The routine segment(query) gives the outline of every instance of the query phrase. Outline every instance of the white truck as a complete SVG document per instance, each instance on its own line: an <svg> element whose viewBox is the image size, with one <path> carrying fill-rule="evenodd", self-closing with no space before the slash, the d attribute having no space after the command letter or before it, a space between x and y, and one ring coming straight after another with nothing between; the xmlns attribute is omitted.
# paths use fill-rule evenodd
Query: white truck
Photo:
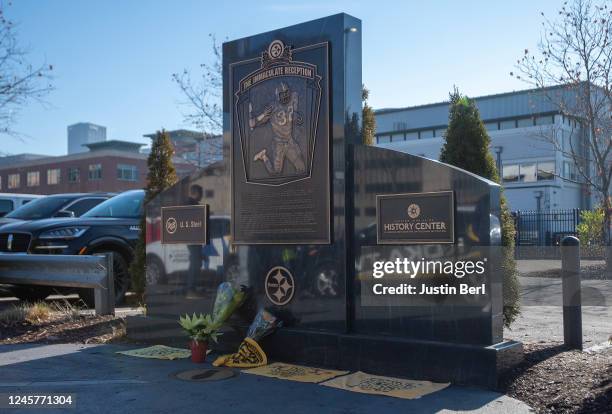
<svg viewBox="0 0 612 414"><path fill-rule="evenodd" d="M0 217L2 217L10 212L35 199L40 198L45 196L43 195L26 194L6 193L0 193Z"/></svg>

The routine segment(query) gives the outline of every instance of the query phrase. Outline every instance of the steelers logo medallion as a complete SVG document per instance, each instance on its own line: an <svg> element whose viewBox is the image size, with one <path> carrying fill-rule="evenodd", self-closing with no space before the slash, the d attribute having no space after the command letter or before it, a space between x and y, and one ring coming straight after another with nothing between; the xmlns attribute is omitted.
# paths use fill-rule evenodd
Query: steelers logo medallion
<svg viewBox="0 0 612 414"><path fill-rule="evenodd" d="M291 301L294 295L295 285L294 279L289 270L281 266L276 266L269 271L265 279L265 292L268 299L275 305L281 306L285 305Z"/></svg>
<svg viewBox="0 0 612 414"><path fill-rule="evenodd" d="M412 203L414 204L410 204L407 209L407 213L410 218L415 219L419 217L421 211L419 206L420 205Z"/></svg>
<svg viewBox="0 0 612 414"><path fill-rule="evenodd" d="M275 59L279 58L282 54L284 50L284 45L282 41L278 40L274 40L269 46L268 49L268 53L271 58Z"/></svg>
<svg viewBox="0 0 612 414"><path fill-rule="evenodd" d="M177 230L177 222L175 218L171 217L167 219L165 224L166 230L169 234L174 234Z"/></svg>

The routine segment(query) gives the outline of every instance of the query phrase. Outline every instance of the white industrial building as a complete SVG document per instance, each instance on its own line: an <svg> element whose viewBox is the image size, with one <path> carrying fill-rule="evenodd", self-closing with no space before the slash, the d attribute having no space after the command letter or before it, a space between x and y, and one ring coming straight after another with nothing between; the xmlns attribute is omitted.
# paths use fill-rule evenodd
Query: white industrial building
<svg viewBox="0 0 612 414"><path fill-rule="evenodd" d="M533 210L546 211L562 209L590 209L597 200L590 196L577 171L574 161L567 155L571 139L575 149L584 144L583 133L578 122L574 119L561 115L553 104L539 92L528 90L473 98L491 138L490 150L503 174L503 185L511 210ZM376 145L437 160L443 144L449 116L449 102L438 103L397 109L383 109L376 111ZM554 145L548 137L556 137L558 144Z"/></svg>

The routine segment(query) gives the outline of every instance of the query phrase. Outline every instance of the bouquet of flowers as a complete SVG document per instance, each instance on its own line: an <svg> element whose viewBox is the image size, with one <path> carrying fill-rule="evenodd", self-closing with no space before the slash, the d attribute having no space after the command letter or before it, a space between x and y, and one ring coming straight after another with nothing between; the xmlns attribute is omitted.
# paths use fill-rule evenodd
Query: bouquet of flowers
<svg viewBox="0 0 612 414"><path fill-rule="evenodd" d="M261 309L257 314L254 319L247 332L247 337L251 338L257 342L258 342L264 337L272 333L277 328L282 326L282 321L264 309Z"/></svg>
<svg viewBox="0 0 612 414"><path fill-rule="evenodd" d="M229 282L223 282L218 287L212 314L213 327L218 329L228 320L235 310L239 308L243 304L246 299L246 289L243 287L236 291Z"/></svg>
<svg viewBox="0 0 612 414"><path fill-rule="evenodd" d="M236 353L218 357L213 363L214 367L224 365L230 367L250 368L267 365L267 356L259 344L258 341L267 335L271 334L274 330L282 325L282 321L268 311L261 309L255 317L247 332L247 335L240 345Z"/></svg>

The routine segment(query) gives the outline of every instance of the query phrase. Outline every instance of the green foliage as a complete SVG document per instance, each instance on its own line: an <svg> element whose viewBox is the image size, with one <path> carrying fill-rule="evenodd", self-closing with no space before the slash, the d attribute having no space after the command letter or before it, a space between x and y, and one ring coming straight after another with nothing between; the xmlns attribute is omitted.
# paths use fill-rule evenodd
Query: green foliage
<svg viewBox="0 0 612 414"><path fill-rule="evenodd" d="M373 145L375 140L376 121L374 111L372 107L368 105L369 91L364 85L362 88L362 100L363 104L362 115L362 140L363 144L368 145Z"/></svg>
<svg viewBox="0 0 612 414"><path fill-rule="evenodd" d="M489 151L490 139L474 102L461 94L456 88L450 96L450 104L449 123L440 157L440 161L453 165L494 181L498 182L498 176L494 160Z"/></svg>
<svg viewBox="0 0 612 414"><path fill-rule="evenodd" d="M581 222L577 225L576 230L577 230L579 239L582 245L604 245L603 234L602 230L604 223L604 209L600 207L594 210L587 210L581 211Z"/></svg>
<svg viewBox="0 0 612 414"><path fill-rule="evenodd" d="M209 342L211 341L217 342L220 335L222 335L214 323L210 314L202 315L201 313L198 317L194 312L192 318L187 314L183 317L179 316L179 323L191 339L195 341Z"/></svg>
<svg viewBox="0 0 612 414"><path fill-rule="evenodd" d="M450 96L449 124L445 137L445 142L441 151L440 160L493 181L499 182L499 175L493 158L489 150L490 144L490 138L482 121L474 101L463 95L455 88ZM508 208L503 191L500 197L503 256L501 265L503 273L504 323L508 328L520 313L520 305L519 296L520 290L514 255L515 231L513 218Z"/></svg>
<svg viewBox="0 0 612 414"><path fill-rule="evenodd" d="M605 222L605 209L601 207L594 210L587 210L581 211L581 221L576 228L580 242L581 252L582 256L595 257L600 257L604 256L606 251L605 247L606 243L604 234Z"/></svg>
<svg viewBox="0 0 612 414"><path fill-rule="evenodd" d="M169 135L163 130L157 132L156 136L153 140L151 150L147 162L148 166L147 183L145 190L145 204L165 189L175 184L178 180L172 158L174 154L174 150ZM140 222L140 236L135 249L134 258L130 266L131 282L132 288L141 300L144 294L146 282L146 252L145 233L146 229L144 212Z"/></svg>

